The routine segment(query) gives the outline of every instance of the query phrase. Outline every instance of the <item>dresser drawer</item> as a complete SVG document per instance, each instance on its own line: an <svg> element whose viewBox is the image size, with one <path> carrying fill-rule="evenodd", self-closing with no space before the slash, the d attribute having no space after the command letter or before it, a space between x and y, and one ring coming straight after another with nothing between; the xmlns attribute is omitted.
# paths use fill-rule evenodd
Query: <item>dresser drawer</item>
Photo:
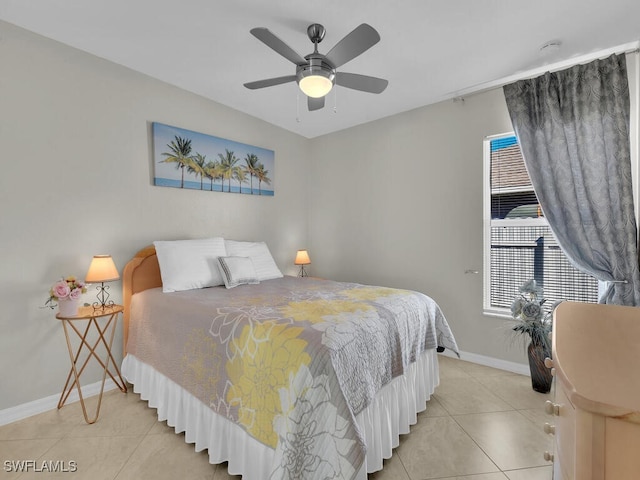
<svg viewBox="0 0 640 480"><path fill-rule="evenodd" d="M576 413L575 409L567 397L562 387L560 382L557 382L555 404L558 405L557 413L554 417L555 429L555 440L556 452L554 457L556 462L558 462L562 473L562 478L575 479L575 473L576 423Z"/></svg>

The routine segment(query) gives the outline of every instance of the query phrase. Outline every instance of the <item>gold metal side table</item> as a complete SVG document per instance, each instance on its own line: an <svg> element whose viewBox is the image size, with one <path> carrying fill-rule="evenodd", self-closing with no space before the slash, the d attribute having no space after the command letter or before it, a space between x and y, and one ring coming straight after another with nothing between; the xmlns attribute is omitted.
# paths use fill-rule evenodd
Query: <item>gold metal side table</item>
<svg viewBox="0 0 640 480"><path fill-rule="evenodd" d="M98 418L107 374L123 393L127 393L127 388L111 352L111 348L115 333L118 317L124 309L120 304L95 308L91 306L80 307L76 316L64 316L58 313L55 318L62 320L71 363L71 367L57 407L59 410L64 405L75 385L77 389L85 420L89 424L95 423ZM91 358L95 358L103 368L103 376L95 415L92 420L88 417L80 382L80 378ZM72 344L70 330L74 331L80 341L75 352ZM105 352L105 359L101 359L96 350L100 345L104 346ZM86 357L79 366L80 357L85 347L88 351ZM97 333L97 340L89 340L90 332Z"/></svg>

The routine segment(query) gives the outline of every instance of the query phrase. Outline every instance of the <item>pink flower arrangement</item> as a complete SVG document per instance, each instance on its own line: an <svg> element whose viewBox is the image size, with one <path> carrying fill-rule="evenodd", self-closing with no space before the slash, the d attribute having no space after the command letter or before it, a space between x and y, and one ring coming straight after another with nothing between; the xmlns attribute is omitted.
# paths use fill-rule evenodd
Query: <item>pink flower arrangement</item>
<svg viewBox="0 0 640 480"><path fill-rule="evenodd" d="M86 285L84 282L77 280L75 276L68 276L67 278L63 277L58 281L53 284L49 292L49 298L44 305L49 307L54 308L54 303L62 299L79 299L81 295L87 291Z"/></svg>

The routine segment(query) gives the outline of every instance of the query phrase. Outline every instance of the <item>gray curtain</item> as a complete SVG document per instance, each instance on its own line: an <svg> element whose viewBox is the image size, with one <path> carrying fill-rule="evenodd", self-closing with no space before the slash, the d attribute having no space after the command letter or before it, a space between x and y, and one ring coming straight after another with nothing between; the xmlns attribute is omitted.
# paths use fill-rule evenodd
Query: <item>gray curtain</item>
<svg viewBox="0 0 640 480"><path fill-rule="evenodd" d="M627 305L640 305L640 279L638 265L637 231L633 206L629 134L630 104L625 55L622 54L511 84L503 88L509 112L533 186L544 214L564 253L577 268L603 281L611 282L599 302Z"/></svg>

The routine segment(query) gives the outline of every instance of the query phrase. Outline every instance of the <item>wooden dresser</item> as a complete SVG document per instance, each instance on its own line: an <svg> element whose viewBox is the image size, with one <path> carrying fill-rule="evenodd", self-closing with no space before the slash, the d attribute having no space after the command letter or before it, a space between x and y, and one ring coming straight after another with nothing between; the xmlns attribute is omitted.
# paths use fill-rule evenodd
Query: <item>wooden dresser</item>
<svg viewBox="0 0 640 480"><path fill-rule="evenodd" d="M547 401L546 410L553 417L544 427L546 432L555 435L555 453L544 453L554 464L554 480L640 480L640 308L570 302L563 302L555 311L554 316L552 360L547 364L555 369L555 401Z"/></svg>

